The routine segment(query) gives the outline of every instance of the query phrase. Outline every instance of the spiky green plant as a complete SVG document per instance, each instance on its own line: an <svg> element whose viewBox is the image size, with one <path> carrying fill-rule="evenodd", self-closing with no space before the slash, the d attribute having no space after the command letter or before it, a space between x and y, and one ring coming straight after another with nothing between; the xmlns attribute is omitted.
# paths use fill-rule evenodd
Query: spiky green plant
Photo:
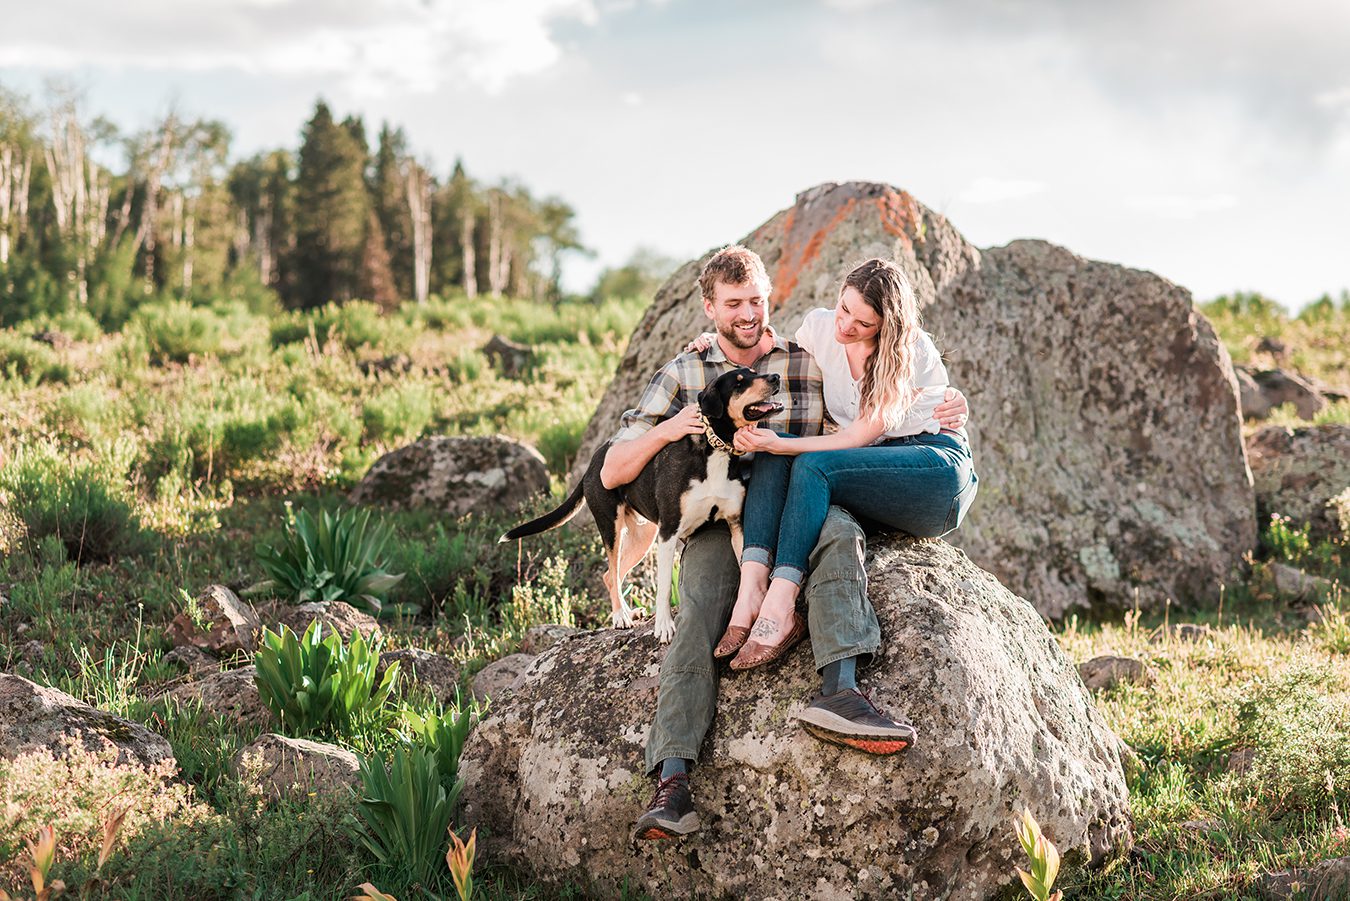
<svg viewBox="0 0 1350 901"><path fill-rule="evenodd" d="M1042 834L1039 824L1027 808L1022 816L1014 821L1015 831L1024 850L1030 859L1031 872L1016 868L1018 874L1028 891L1036 901L1060 901L1063 893L1052 890L1060 865L1060 856L1054 844Z"/></svg>
<svg viewBox="0 0 1350 901"><path fill-rule="evenodd" d="M353 835L382 865L405 879L429 885L442 878L439 865L444 861L447 836L460 786L448 792L443 785L435 753L426 749L397 746L390 755L380 754L360 758L360 777L359 802L351 824Z"/></svg>
<svg viewBox="0 0 1350 901"><path fill-rule="evenodd" d="M458 764L464 744L481 712L477 704L471 701L465 704L457 694L455 705L439 713L430 713L424 716L405 708L403 715L405 726L404 740L409 744L427 749L435 755L442 782L447 791L457 797L459 792Z"/></svg>
<svg viewBox="0 0 1350 901"><path fill-rule="evenodd" d="M393 530L381 521L371 523L369 510L346 509L333 512L322 510L316 518L303 508L297 512L288 504L286 526L282 542L276 547L260 543L254 550L269 579L253 586L249 592L273 591L298 603L341 600L377 613L381 612L387 594L404 576L385 573L381 556ZM400 612L416 613L418 609L411 605L399 605Z"/></svg>
<svg viewBox="0 0 1350 901"><path fill-rule="evenodd" d="M284 624L278 634L264 628L261 644L255 655L255 680L262 699L281 721L283 731L296 737L312 733L346 734L354 724L379 720L387 709L386 702L398 678L399 666L397 662L390 665L377 685L376 670L382 642L378 639L369 645L360 633L354 634L350 643L344 646L340 635L322 636L322 624L315 620L300 639Z"/></svg>

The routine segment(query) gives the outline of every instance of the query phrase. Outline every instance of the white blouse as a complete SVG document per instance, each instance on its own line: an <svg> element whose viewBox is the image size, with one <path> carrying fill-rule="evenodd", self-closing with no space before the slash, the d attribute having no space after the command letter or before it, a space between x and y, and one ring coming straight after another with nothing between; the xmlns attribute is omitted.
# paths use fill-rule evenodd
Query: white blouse
<svg viewBox="0 0 1350 901"><path fill-rule="evenodd" d="M835 340L834 310L821 308L807 312L794 340L812 355L822 372L824 397L828 413L842 430L858 419L861 381L852 377L844 345ZM915 339L915 387L921 391L897 428L885 432L879 440L941 431L932 411L942 403L948 383L948 375L939 353L930 335L921 329Z"/></svg>

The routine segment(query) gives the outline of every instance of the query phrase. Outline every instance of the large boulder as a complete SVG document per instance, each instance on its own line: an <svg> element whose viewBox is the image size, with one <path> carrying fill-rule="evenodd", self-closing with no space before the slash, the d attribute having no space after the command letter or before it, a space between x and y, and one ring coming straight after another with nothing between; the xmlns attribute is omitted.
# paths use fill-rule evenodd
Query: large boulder
<svg viewBox="0 0 1350 901"><path fill-rule="evenodd" d="M582 878L611 893L624 883L656 895L781 898L786 885L802 896L837 898L983 899L1014 891L1013 864L1025 862L1012 829L1013 814L1028 807L1064 855L1067 869L1102 863L1131 845L1129 808L1119 746L1068 659L1033 608L944 542L893 538L877 541L868 567L869 593L881 619L885 645L878 663L861 678L878 706L909 715L920 731L916 745L897 757L877 757L819 742L791 719L818 687L807 642L775 666L721 679L717 716L696 768L694 790L704 827L671 852L662 847L631 848L629 831L651 792L642 757L655 707L661 647L646 627L578 635L544 653L473 732L462 757L466 822L477 825L485 853L553 884Z"/></svg>
<svg viewBox="0 0 1350 901"><path fill-rule="evenodd" d="M1239 367L1236 372L1239 386L1241 407L1244 418L1251 420L1265 419L1277 408L1286 404L1293 404L1297 415L1302 419L1310 420L1327 405L1327 401L1313 384L1296 374L1281 369L1267 370L1250 370Z"/></svg>
<svg viewBox="0 0 1350 901"><path fill-rule="evenodd" d="M1299 526L1306 525L1315 538L1333 538L1345 533L1350 526L1350 425L1327 424L1294 429L1280 426L1267 426L1248 437L1247 448L1254 480L1258 513L1263 519L1272 515L1286 516Z"/></svg>
<svg viewBox="0 0 1350 901"><path fill-rule="evenodd" d="M972 406L971 435L981 494L954 542L1045 614L1056 618L1074 609L1212 599L1255 544L1252 488L1243 450L1236 383L1228 354L1185 290L1151 273L1088 260L1042 241L1022 241L979 252L944 219L902 191L880 184L852 183L814 187L743 240L763 257L774 281L772 318L777 328L791 337L807 310L834 304L842 277L856 263L873 255L894 259L912 278L926 325L946 357L952 381L968 395ZM707 257L685 263L660 290L638 327L584 437L574 482L596 446L615 432L622 411L636 402L649 376L706 326L695 279Z"/></svg>
<svg viewBox="0 0 1350 901"><path fill-rule="evenodd" d="M350 494L350 500L357 504L375 504L402 509L423 507L441 511L453 519L469 514L498 514L515 509L549 489L549 474L543 457L532 447L502 436L481 437L430 437L380 457Z"/></svg>
<svg viewBox="0 0 1350 901"><path fill-rule="evenodd" d="M271 722L273 715L260 696L255 679L255 666L249 665L237 669L213 673L200 680L179 685L166 692L162 697L171 699L181 706L197 705L207 717L223 717L230 722L263 726Z"/></svg>
<svg viewBox="0 0 1350 901"><path fill-rule="evenodd" d="M149 767L174 758L172 748L166 739L138 724L80 701L57 689L43 686L17 675L0 673L0 756L10 759L43 748L63 755L68 738L73 737L89 751L101 751L109 745L117 747L117 764L133 763Z"/></svg>
<svg viewBox="0 0 1350 901"><path fill-rule="evenodd" d="M273 733L266 733L234 755L233 764L235 772L255 780L269 797L278 798L295 794L302 796L311 793L328 797L345 799L351 797L351 789L359 784L359 761L353 752L335 745L304 739L292 738Z"/></svg>

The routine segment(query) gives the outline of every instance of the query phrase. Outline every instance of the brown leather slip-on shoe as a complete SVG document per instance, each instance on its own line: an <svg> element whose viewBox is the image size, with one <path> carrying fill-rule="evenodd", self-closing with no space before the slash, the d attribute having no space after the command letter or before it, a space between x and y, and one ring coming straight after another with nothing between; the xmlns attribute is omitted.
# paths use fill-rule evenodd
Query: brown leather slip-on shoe
<svg viewBox="0 0 1350 901"><path fill-rule="evenodd" d="M754 640L748 641L729 665L734 670L745 670L766 664L778 659L784 655L797 643L807 635L807 621L794 610L792 624L788 633L782 642L771 647Z"/></svg>
<svg viewBox="0 0 1350 901"><path fill-rule="evenodd" d="M713 652L714 659L723 659L733 656L744 646L751 632L751 627L729 625L726 631L717 644Z"/></svg>

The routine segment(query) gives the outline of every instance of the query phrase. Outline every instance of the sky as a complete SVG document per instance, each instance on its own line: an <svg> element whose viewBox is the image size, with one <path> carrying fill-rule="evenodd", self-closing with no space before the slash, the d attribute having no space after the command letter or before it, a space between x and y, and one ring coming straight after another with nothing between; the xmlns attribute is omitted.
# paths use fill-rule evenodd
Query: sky
<svg viewBox="0 0 1350 901"><path fill-rule="evenodd" d="M8 9L0 36L0 84L40 100L53 77L80 88L89 114L103 114L128 132L148 127L168 110L225 121L234 133L233 156L299 143L299 130L320 96L340 115L361 114L371 134L383 120L405 127L414 151L444 177L458 157L480 181L517 178L538 195L557 194L575 206L583 239L596 255L568 263L565 282L574 290L587 289L601 266L621 264L640 245L682 261L743 236L814 184L852 180L887 181L949 218L972 243L986 248L1024 237L1044 238L1084 256L1154 271L1205 299L1234 290L1259 290L1293 307L1350 286L1350 8L1343 0L1114 0L212 0L124 0L116 4L48 0Z"/></svg>

